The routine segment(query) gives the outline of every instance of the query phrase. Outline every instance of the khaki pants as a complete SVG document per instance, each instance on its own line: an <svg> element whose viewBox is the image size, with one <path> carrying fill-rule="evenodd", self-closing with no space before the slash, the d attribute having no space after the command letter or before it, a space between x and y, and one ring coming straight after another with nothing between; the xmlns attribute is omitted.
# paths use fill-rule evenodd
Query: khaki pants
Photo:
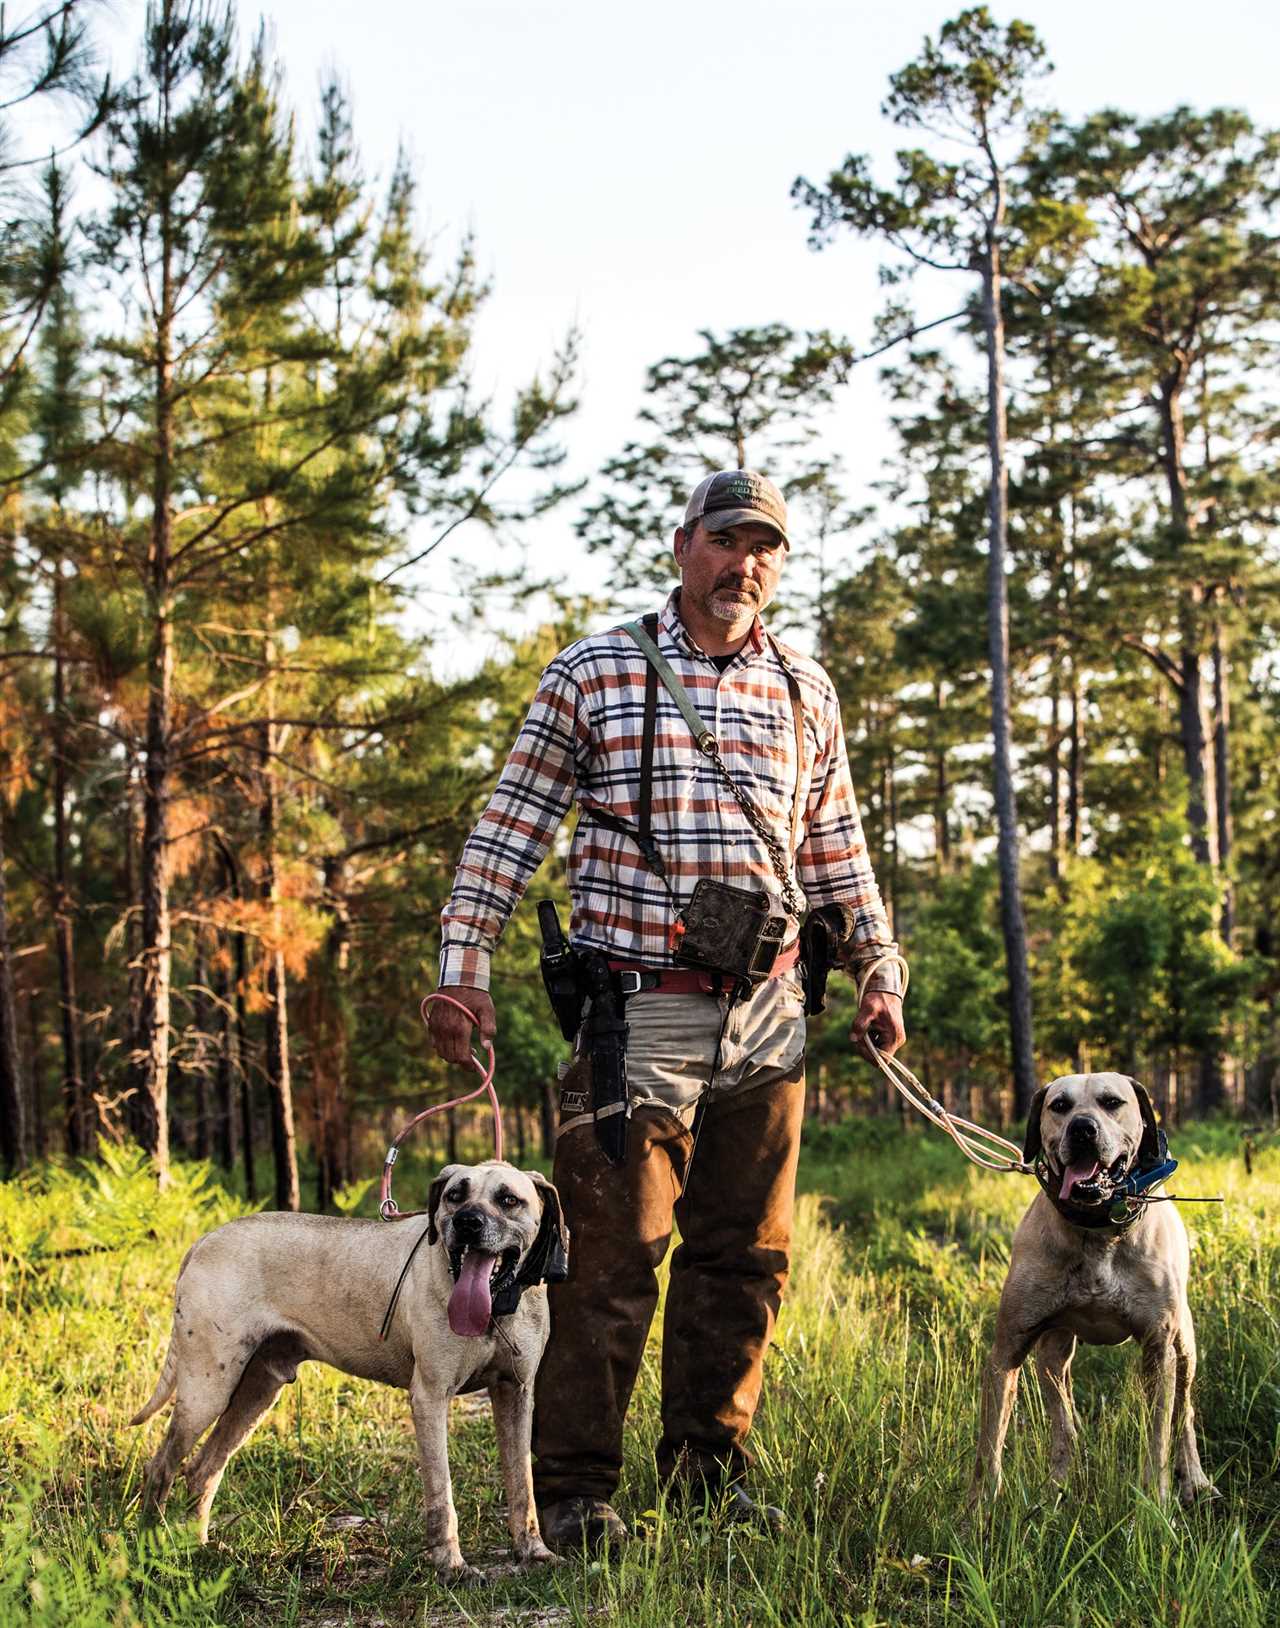
<svg viewBox="0 0 1280 1628"><path fill-rule="evenodd" d="M628 1002L628 1076L634 1105L624 1166L609 1166L588 1123L566 1131L557 1144L554 1177L572 1234L568 1282L550 1287L551 1337L536 1382L534 1431L535 1487L541 1505L572 1495L612 1498L621 1473L623 1425L658 1295L656 1273L677 1222L682 1240L672 1260L663 1331L662 1434L656 1453L661 1478L680 1474L715 1483L740 1479L751 1462L744 1446L761 1390L763 1363L788 1273L796 1170L804 1100L802 997L795 981L779 978L728 1012L715 1081L706 1093L693 1150L693 1114L713 1062L726 1007L712 996L644 994ZM589 1068L578 1058L562 1083L562 1121L574 1119L590 1101Z"/></svg>

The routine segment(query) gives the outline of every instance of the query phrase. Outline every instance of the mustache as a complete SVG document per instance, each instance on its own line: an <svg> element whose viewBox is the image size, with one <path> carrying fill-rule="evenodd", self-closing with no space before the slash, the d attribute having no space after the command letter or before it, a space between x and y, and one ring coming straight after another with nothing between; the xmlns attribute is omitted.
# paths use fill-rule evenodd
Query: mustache
<svg viewBox="0 0 1280 1628"><path fill-rule="evenodd" d="M727 589L748 594L757 599L761 596L758 584L746 580L732 577L723 577L717 580L713 591L721 591Z"/></svg>

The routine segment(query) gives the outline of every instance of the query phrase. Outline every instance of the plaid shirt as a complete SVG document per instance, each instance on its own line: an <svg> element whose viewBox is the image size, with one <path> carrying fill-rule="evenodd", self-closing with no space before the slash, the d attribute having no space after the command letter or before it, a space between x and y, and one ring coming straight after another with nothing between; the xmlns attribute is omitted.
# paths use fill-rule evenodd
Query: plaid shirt
<svg viewBox="0 0 1280 1628"><path fill-rule="evenodd" d="M439 983L488 988L490 959L498 938L574 801L580 814L571 842L568 870L572 904L572 941L648 967L671 967L672 900L631 839L591 821L588 811L597 807L637 824L646 659L628 633L616 628L576 641L549 663L490 801L465 845L444 913ZM797 779L795 721L785 672L758 619L747 642L722 671L691 640L678 615L678 590L661 615L657 643L715 736L725 764L788 852ZM782 647L801 692L804 720L801 816L791 878L810 905L843 902L858 912L850 962L856 966L895 948L867 852L834 687L820 664ZM651 820L673 892L682 903L702 876L768 892L781 912L781 892L765 847L695 741L665 685L658 684ZM898 989L897 968L885 968L875 987Z"/></svg>

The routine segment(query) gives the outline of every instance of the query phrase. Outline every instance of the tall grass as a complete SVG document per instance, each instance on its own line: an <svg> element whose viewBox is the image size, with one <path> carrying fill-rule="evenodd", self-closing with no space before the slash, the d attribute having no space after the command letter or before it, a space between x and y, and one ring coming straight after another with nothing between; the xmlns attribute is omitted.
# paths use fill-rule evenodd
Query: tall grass
<svg viewBox="0 0 1280 1628"><path fill-rule="evenodd" d="M978 1381L1014 1223L1031 1194L1026 1180L973 1172L942 1138L861 1124L811 1134L802 1170L795 1265L755 1434L755 1487L793 1517L785 1537L730 1530L665 1508L651 1462L659 1402L656 1334L637 1389L621 1505L639 1538L615 1560L577 1559L547 1574L502 1574L505 1533L490 1421L472 1401L455 1405L452 1453L463 1549L498 1573L488 1588L450 1597L424 1565L412 1429L404 1397L309 1364L229 1470L215 1509L213 1545L192 1548L177 1487L169 1523L148 1534L136 1522L139 1470L164 1421L131 1432L123 1422L150 1391L167 1342L172 1278L191 1238L238 1209L194 1166L161 1196L132 1156L0 1188L0 1496L6 1505L0 1551L0 1624L255 1624L599 1622L647 1628L676 1621L834 1628L881 1624L1087 1628L1134 1624L1260 1628L1280 1620L1280 1343L1275 1316L1280 1265L1280 1150L1264 1151L1247 1179L1230 1128L1196 1129L1177 1138L1178 1191L1224 1194L1227 1205L1186 1208L1194 1243L1192 1298L1202 1356L1197 1392L1204 1463L1223 1496L1190 1512L1157 1506L1136 1489L1144 1426L1133 1348L1082 1351L1075 1368L1082 1450L1068 1490L1048 1484L1044 1422L1035 1383L1023 1387L1007 1458L1006 1489L994 1512L969 1523L962 1506L974 1451Z"/></svg>

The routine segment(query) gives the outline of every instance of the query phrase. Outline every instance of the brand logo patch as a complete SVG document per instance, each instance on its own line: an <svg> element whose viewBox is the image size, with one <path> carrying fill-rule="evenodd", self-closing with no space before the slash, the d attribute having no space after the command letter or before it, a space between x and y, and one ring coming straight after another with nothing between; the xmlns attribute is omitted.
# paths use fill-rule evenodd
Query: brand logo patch
<svg viewBox="0 0 1280 1628"><path fill-rule="evenodd" d="M560 1097L560 1108L562 1112L570 1113L586 1111L587 1103L587 1094L584 1090L570 1088L562 1091Z"/></svg>

